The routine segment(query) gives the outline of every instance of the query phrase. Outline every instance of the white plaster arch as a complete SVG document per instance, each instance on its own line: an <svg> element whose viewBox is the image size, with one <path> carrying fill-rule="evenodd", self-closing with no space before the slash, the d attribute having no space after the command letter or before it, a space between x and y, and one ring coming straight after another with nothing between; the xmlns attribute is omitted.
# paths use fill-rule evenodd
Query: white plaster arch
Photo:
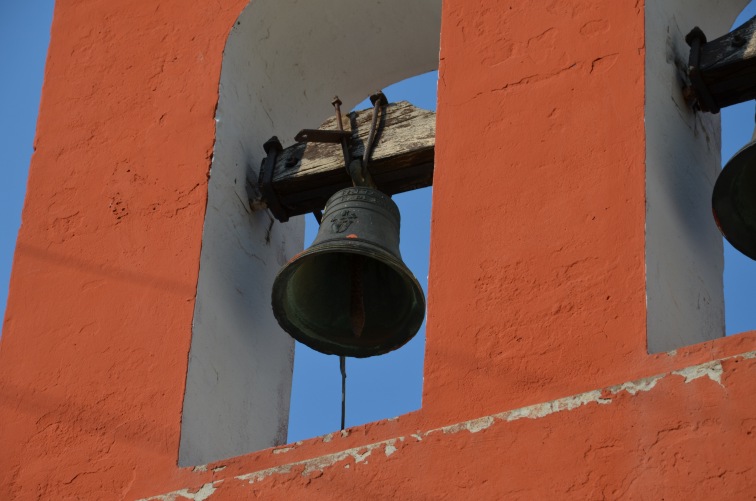
<svg viewBox="0 0 756 501"><path fill-rule="evenodd" d="M683 37L695 26L699 26L710 40L725 34L749 0L645 0L646 95L645 108L646 142L646 251L647 337L649 353L661 352L724 336L723 259L722 239L711 217L711 194L714 182L721 169L720 148L720 116L692 111L686 104L681 93L682 73L687 65L689 49Z"/></svg>
<svg viewBox="0 0 756 501"><path fill-rule="evenodd" d="M252 0L243 11L229 34L223 56L216 121L216 141L210 175L191 348L183 409L179 462L181 466L202 464L280 444L286 439L294 348L293 341L277 325L270 306L271 285L278 268L303 247L303 218L279 225L266 211L248 212L246 178L255 179L263 154L262 143L275 134L287 146L300 128L317 126L333 112L330 101L337 93L348 110L372 92L389 84L438 68L441 0L378 0L370 2L347 0Z"/></svg>

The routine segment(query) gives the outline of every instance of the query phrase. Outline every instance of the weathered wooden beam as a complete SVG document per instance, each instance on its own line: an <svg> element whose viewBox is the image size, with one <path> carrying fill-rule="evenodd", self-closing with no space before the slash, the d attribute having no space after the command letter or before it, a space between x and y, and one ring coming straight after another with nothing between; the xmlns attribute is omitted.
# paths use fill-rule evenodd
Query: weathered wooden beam
<svg viewBox="0 0 756 501"><path fill-rule="evenodd" d="M697 27L685 37L691 47L688 74L696 103L702 111L717 113L721 108L750 100L756 99L756 16L730 33L709 42L701 30Z"/></svg>
<svg viewBox="0 0 756 501"><path fill-rule="evenodd" d="M432 185L435 136L435 113L415 107L406 101L388 104L381 119L380 134L376 139L368 168L378 188L386 194L391 195ZM326 202L336 191L351 186L351 180L345 168L341 144L307 142L293 144L278 154L272 176L272 190L285 214L274 214L278 219L285 220L289 217L308 213L323 208ZM370 128L372 109L349 113L343 117L343 129L351 131L350 152L352 158L362 157ZM263 195L251 196L251 205L256 208L274 206ZM334 130L338 127L334 116L321 125L319 129ZM263 172L258 183L262 183Z"/></svg>

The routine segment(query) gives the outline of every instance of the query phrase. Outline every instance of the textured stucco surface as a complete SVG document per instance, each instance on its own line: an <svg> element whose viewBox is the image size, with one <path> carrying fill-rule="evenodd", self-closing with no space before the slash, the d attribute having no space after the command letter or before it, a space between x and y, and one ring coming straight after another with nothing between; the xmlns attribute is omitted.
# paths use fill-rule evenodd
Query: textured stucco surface
<svg viewBox="0 0 756 501"><path fill-rule="evenodd" d="M644 3L591 1L527 3L467 2L451 0L444 4L438 106L425 380L423 405L426 412L465 418L489 414L498 409L546 401L579 388L596 388L624 378L647 359L644 254L645 199L644 68Z"/></svg>
<svg viewBox="0 0 756 501"><path fill-rule="evenodd" d="M213 146L221 55L229 29L243 7L237 2L199 4L188 10L182 2L80 0L56 3L37 130L0 348L0 430L3 453L0 462L0 499L128 498L131 491L175 468L207 191L207 182Z"/></svg>
<svg viewBox="0 0 756 501"><path fill-rule="evenodd" d="M756 333L745 333L651 355L646 351L644 60L644 4L636 1L506 2L495 0L444 0L442 11L439 93L423 407L416 412L328 436L193 467L178 467L179 440L213 148L223 52L229 32L247 3L235 0L190 5L180 2L77 0L56 5L36 142L0 348L0 499L136 499L166 495L165 499L324 498L429 498L560 497L753 497L753 436Z"/></svg>

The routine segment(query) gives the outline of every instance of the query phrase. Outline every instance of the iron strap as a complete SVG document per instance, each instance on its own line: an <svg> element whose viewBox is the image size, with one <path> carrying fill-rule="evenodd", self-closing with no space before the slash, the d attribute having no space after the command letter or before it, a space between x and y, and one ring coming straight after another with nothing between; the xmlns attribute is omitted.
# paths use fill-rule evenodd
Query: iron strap
<svg viewBox="0 0 756 501"><path fill-rule="evenodd" d="M289 218L288 213L280 202L276 193L273 187L273 182L276 160L283 148L276 135L267 140L263 145L266 155L261 164L258 183L262 197L268 208L275 218L281 222L287 222Z"/></svg>

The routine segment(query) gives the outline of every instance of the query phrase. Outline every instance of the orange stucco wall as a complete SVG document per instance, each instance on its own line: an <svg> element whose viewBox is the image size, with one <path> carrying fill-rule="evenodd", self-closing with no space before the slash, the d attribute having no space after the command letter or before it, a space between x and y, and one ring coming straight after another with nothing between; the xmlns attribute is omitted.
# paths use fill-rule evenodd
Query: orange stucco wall
<svg viewBox="0 0 756 501"><path fill-rule="evenodd" d="M36 141L0 348L0 499L134 499L171 493L199 499L327 499L352 497L355 490L368 497L410 499L572 496L576 498L708 498L746 499L755 495L754 464L756 413L756 334L747 333L659 355L646 354L644 250L644 38L642 2L445 0L443 10L424 402L421 411L280 449L263 451L200 468L177 468L181 407L187 363L223 47L231 26L247 3L241 0L213 2L79 0L56 5Z"/></svg>
<svg viewBox="0 0 756 501"><path fill-rule="evenodd" d="M645 358L644 195L644 38L642 5L631 2L547 2L538 7L529 2L491 3L445 2L440 74L437 134L438 169L434 179L431 275L425 401L429 412L445 412L456 401L454 417L469 417L500 408L548 400L576 388L586 389L621 380Z"/></svg>

